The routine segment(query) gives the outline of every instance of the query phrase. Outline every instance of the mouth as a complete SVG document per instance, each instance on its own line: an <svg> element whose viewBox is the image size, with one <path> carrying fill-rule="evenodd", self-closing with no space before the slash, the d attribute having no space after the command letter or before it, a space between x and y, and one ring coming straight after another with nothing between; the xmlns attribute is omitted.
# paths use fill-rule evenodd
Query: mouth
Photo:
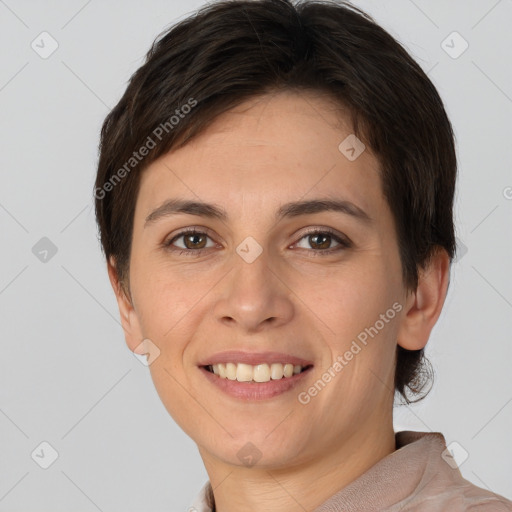
<svg viewBox="0 0 512 512"><path fill-rule="evenodd" d="M217 391L221 391L226 395L239 401L250 402L274 399L280 396L286 397L288 393L305 381L312 372L313 365L291 365L279 363L253 365L229 363L219 363L212 365L200 365L199 369L206 380L205 384L210 385Z"/></svg>
<svg viewBox="0 0 512 512"><path fill-rule="evenodd" d="M253 352L240 350L228 350L208 356L197 364L198 368L206 379L205 384L213 385L216 391L220 390L231 397L241 400L248 401L270 399L284 394L305 381L311 373L314 366L312 361L295 355L291 353L268 351Z"/></svg>

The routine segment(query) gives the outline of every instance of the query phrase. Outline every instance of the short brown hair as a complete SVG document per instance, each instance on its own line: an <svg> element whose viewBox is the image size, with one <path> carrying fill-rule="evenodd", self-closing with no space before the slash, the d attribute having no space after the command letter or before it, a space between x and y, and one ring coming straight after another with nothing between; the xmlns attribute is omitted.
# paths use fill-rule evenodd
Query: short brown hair
<svg viewBox="0 0 512 512"><path fill-rule="evenodd" d="M456 159L453 131L438 92L427 76L403 47L367 14L346 2L306 0L293 4L288 0L224 0L208 5L158 36L147 54L145 62L133 75L123 96L105 119L101 132L99 163L94 193L96 213L104 255L115 258L119 281L129 290L128 275L135 206L142 172L150 163L173 148L180 148L202 131L220 114L253 97L280 90L325 92L348 109L355 134L369 146L381 163L383 191L394 217L405 284L411 291L417 287L419 268L426 265L437 249L444 248L452 260L455 252L455 239L452 208L456 177ZM417 396L429 380L430 366L423 350L409 351L397 346L395 389L410 404L410 393ZM141 159L138 149L149 148Z"/></svg>

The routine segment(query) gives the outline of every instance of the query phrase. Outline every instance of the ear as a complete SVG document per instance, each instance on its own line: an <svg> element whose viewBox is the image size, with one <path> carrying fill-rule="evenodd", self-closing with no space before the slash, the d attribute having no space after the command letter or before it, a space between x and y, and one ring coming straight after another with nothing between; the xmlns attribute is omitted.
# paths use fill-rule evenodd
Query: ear
<svg viewBox="0 0 512 512"><path fill-rule="evenodd" d="M450 261L449 256L444 248L439 247L425 269L420 269L418 279L418 285L415 291L409 294L406 302L405 313L398 334L398 345L408 350L419 350L425 347L435 324L440 316L447 292L449 283Z"/></svg>
<svg viewBox="0 0 512 512"><path fill-rule="evenodd" d="M107 263L107 268L110 281L116 297L120 314L122 328L124 332L127 345L132 352L143 342L143 338L142 332L137 314L132 304L132 299L127 297L125 292L119 281L115 260L113 257L110 257Z"/></svg>

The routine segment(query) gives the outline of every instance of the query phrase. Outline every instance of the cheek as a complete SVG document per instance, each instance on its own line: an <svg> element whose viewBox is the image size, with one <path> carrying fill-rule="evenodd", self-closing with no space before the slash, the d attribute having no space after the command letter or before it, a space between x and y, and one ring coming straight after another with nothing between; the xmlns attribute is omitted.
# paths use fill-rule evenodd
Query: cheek
<svg viewBox="0 0 512 512"><path fill-rule="evenodd" d="M316 314L336 333L353 333L355 328L362 329L371 325L394 304L397 298L396 280L390 279L392 274L376 265L365 267L352 267L340 270L320 279L303 282L301 296L307 297L307 303Z"/></svg>
<svg viewBox="0 0 512 512"><path fill-rule="evenodd" d="M189 318L193 316L198 304L207 291L213 287L214 281L205 273L200 276L196 274L192 277L176 269L160 268L162 266L148 264L143 267L134 265L133 289L137 308L142 328L146 336L162 340L168 345L168 340L177 338L176 333L180 331L182 324L186 325Z"/></svg>
<svg viewBox="0 0 512 512"><path fill-rule="evenodd" d="M309 302L312 306L316 315L322 322L316 324L328 326L324 331L331 360L335 361L342 356L344 378L339 380L338 385L348 386L356 395L370 393L373 386L378 382L388 382L393 365L399 321L398 279L383 266L375 265L363 268L353 268L348 272L323 280L323 294L318 292L318 288L312 287Z"/></svg>

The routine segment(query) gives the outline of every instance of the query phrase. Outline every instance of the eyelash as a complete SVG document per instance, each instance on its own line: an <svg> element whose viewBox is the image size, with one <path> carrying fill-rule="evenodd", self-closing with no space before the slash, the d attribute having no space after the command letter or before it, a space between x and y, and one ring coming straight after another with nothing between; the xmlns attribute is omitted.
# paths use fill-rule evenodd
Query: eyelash
<svg viewBox="0 0 512 512"><path fill-rule="evenodd" d="M329 228L325 228L323 229L317 229L304 233L298 241L299 242L306 237L319 234L326 234L340 244L337 247L325 250L317 250L311 249L313 257L330 255L339 251L347 249L352 247L352 243L348 240L337 235L334 231ZM205 248L196 250L190 249L172 248L172 244L177 240L187 235L205 235L211 239L207 232L197 230L194 227L186 230L181 231L170 240L165 242L162 244L165 249L170 251L179 255L184 255L193 257L197 257L201 255L210 248Z"/></svg>

